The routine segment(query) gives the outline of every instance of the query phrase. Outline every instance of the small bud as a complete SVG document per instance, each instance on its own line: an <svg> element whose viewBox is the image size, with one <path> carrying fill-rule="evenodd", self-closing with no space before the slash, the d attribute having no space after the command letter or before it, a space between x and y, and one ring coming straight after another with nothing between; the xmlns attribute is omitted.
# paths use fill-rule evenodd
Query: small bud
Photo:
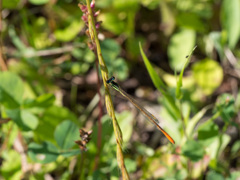
<svg viewBox="0 0 240 180"><path fill-rule="evenodd" d="M96 29L99 29L102 22L103 21L100 21L95 24Z"/></svg>
<svg viewBox="0 0 240 180"><path fill-rule="evenodd" d="M93 51L94 50L94 46L90 41L88 44L89 49Z"/></svg>
<svg viewBox="0 0 240 180"><path fill-rule="evenodd" d="M85 32L88 37L90 37L89 29L88 28Z"/></svg>
<svg viewBox="0 0 240 180"><path fill-rule="evenodd" d="M87 6L79 3L78 5L81 10L83 13L87 12Z"/></svg>
<svg viewBox="0 0 240 180"><path fill-rule="evenodd" d="M94 13L94 17L98 16L100 14L100 10L98 10L98 11Z"/></svg>
<svg viewBox="0 0 240 180"><path fill-rule="evenodd" d="M84 14L81 18L84 22L88 22L88 17L85 15Z"/></svg>
<svg viewBox="0 0 240 180"><path fill-rule="evenodd" d="M91 4L90 5L90 6L93 10L95 7L95 0L92 0Z"/></svg>

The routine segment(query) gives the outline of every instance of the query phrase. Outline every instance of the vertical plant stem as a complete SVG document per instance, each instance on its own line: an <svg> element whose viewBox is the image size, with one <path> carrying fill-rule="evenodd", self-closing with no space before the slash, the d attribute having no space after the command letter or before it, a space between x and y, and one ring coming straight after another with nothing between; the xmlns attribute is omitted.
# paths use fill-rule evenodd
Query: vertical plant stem
<svg viewBox="0 0 240 180"><path fill-rule="evenodd" d="M181 116L181 120L184 134L186 138L187 140L188 138L188 136L186 132L186 128L184 119L183 115L182 111L183 112L182 108L182 104L180 100L177 101L179 105L179 108Z"/></svg>
<svg viewBox="0 0 240 180"><path fill-rule="evenodd" d="M122 133L115 116L115 113L110 93L106 82L108 78L108 70L106 66L105 62L102 56L100 45L98 38L93 15L89 0L86 0L88 12L88 24L90 37L93 44L96 48L96 51L99 63L100 69L102 75L103 83L105 90L105 96L106 108L108 113L112 120L115 135L117 144L117 157L118 165L121 170L123 179L128 180L129 176L124 163L124 158L122 150Z"/></svg>
<svg viewBox="0 0 240 180"><path fill-rule="evenodd" d="M79 176L79 180L82 180L84 176L84 170L83 172L85 157L85 152L83 151L81 151L82 155L81 154L80 160L79 171L80 169Z"/></svg>
<svg viewBox="0 0 240 180"><path fill-rule="evenodd" d="M78 88L77 83L76 85L73 81L71 84L70 100L71 107L76 114L77 112L76 104L77 100L77 94Z"/></svg>
<svg viewBox="0 0 240 180"><path fill-rule="evenodd" d="M98 105L99 109L98 124L98 131L97 144L98 150L97 155L95 159L95 165L94 170L96 170L99 162L101 150L101 146L102 130L102 125L101 120L103 113L102 99L101 92L100 93L101 86L99 74L98 63L97 58L96 60L96 69L97 73L98 89L99 101Z"/></svg>

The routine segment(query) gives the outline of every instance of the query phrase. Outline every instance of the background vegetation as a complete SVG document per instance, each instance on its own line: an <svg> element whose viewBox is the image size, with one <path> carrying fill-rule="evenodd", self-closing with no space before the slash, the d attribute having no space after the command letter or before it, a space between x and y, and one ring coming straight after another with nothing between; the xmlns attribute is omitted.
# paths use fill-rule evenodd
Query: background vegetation
<svg viewBox="0 0 240 180"><path fill-rule="evenodd" d="M97 19L103 22L98 30L102 53L109 71L109 76L114 75L121 87L159 118L161 126L174 138L176 145L170 144L164 136L133 107L116 92L112 92L118 120L123 136L123 149L125 165L131 179L225 179L232 180L240 178L240 126L239 112L240 104L239 92L240 62L240 0L120 0L96 0L95 10L102 10ZM104 99L104 91L95 55L88 47L89 37L85 35L86 27L81 17L82 13L78 6L78 0L1 0L1 6L0 101L0 179L119 179L121 176L116 155L116 142L111 121L105 110ZM78 135L80 127L90 134L91 140L82 137L82 142ZM198 46L190 57L191 52L196 44ZM185 64L189 57L191 62ZM81 146L76 144L77 139Z"/></svg>

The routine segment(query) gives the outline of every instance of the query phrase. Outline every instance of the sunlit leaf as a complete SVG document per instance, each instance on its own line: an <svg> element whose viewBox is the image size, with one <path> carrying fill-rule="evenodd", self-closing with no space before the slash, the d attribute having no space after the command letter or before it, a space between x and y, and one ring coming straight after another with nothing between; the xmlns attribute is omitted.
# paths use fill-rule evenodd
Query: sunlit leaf
<svg viewBox="0 0 240 180"><path fill-rule="evenodd" d="M186 142L182 148L182 154L187 157L191 160L196 162L203 158L204 154L204 150L201 144L195 141L191 140L190 140Z"/></svg>
<svg viewBox="0 0 240 180"><path fill-rule="evenodd" d="M116 8L118 10L126 11L127 10L132 11L136 11L136 10L139 6L139 1L137 0L123 0L119 1L113 1L113 5L115 9Z"/></svg>
<svg viewBox="0 0 240 180"><path fill-rule="evenodd" d="M52 106L55 100L55 96L52 94L44 94L40 96L33 100L28 99L28 100L25 101L23 106L26 108L34 107L45 108Z"/></svg>
<svg viewBox="0 0 240 180"><path fill-rule="evenodd" d="M237 140L233 145L231 151L232 155L233 154L237 153L240 149L240 140Z"/></svg>
<svg viewBox="0 0 240 180"><path fill-rule="evenodd" d="M223 79L223 71L220 65L215 61L211 59L205 59L203 60L198 62L194 64L193 69L193 74L196 82L198 86L200 86L203 91L206 95L210 95L221 83Z"/></svg>
<svg viewBox="0 0 240 180"><path fill-rule="evenodd" d="M221 155L229 143L230 141L230 136L226 134L219 134L219 136L216 136L213 140L211 144L204 144L203 140L202 142L207 148L206 147L207 154L211 155L210 156L210 159L212 160L216 160L219 157L220 153Z"/></svg>
<svg viewBox="0 0 240 180"><path fill-rule="evenodd" d="M215 138L219 135L219 129L217 125L211 121L208 121L202 124L198 127L198 137L199 141L200 141L206 146L213 142Z"/></svg>
<svg viewBox="0 0 240 180"><path fill-rule="evenodd" d="M185 58L193 48L195 44L196 38L196 33L194 30L186 29L182 29L182 30L178 32L171 37L169 46L168 47L168 55L170 59L170 65L173 70L180 71L183 67L186 60L185 59Z"/></svg>
<svg viewBox="0 0 240 180"><path fill-rule="evenodd" d="M126 158L125 160L125 164L127 168L128 166L128 172L135 172L137 168L137 162L134 160L132 160L128 158Z"/></svg>
<svg viewBox="0 0 240 180"><path fill-rule="evenodd" d="M15 109L13 110L6 110L7 115L23 130L26 131L37 129L36 128L38 125L38 118L33 114L30 111L22 109Z"/></svg>
<svg viewBox="0 0 240 180"><path fill-rule="evenodd" d="M74 20L76 21L72 21L70 25L64 29L57 29L54 33L56 37L56 39L60 41L67 42L73 40L84 26L84 23L83 22L79 20Z"/></svg>
<svg viewBox="0 0 240 180"><path fill-rule="evenodd" d="M35 5L41 5L45 4L49 2L49 0L29 0L29 2Z"/></svg>
<svg viewBox="0 0 240 180"><path fill-rule="evenodd" d="M141 4L146 7L152 10L156 9L161 1L155 0L141 0Z"/></svg>
<svg viewBox="0 0 240 180"><path fill-rule="evenodd" d="M160 9L161 15L161 20L162 24L165 24L166 26L167 27L163 28L164 34L167 36L171 35L174 30L175 26L175 21L174 12L172 10L170 5L165 1L160 1L152 0L157 2L161 4L160 5L161 11ZM147 2L149 2L149 0L144 0Z"/></svg>
<svg viewBox="0 0 240 180"><path fill-rule="evenodd" d="M61 149L68 149L75 145L75 141L79 139L79 132L78 128L76 124L69 120L63 122L57 126L55 131L54 134L55 139Z"/></svg>
<svg viewBox="0 0 240 180"><path fill-rule="evenodd" d="M127 25L126 26L127 22L126 17L127 17L126 15L120 19L118 15L118 13L105 13L100 15L100 20L101 18L104 22L108 22L102 24L103 28L104 28L117 35L123 33L121 32L125 32L126 29L125 29Z"/></svg>
<svg viewBox="0 0 240 180"><path fill-rule="evenodd" d="M120 128L123 129L124 129L123 141L126 142L128 142L130 139L133 131L133 127L134 125L132 124L133 120L133 116L130 112L126 111L122 112L121 114L117 114L117 119L119 123Z"/></svg>
<svg viewBox="0 0 240 180"><path fill-rule="evenodd" d="M188 123L186 127L186 132L188 136L192 136L194 131L194 129L196 125L204 116L207 111L208 109L209 111L210 106L206 106L208 107L204 107L202 110L198 111L198 113L194 115Z"/></svg>
<svg viewBox="0 0 240 180"><path fill-rule="evenodd" d="M21 163L21 158L20 154L16 151L14 150L10 150L10 149L5 153L3 153L1 157L4 159L4 160L1 165L0 173L2 178L16 180L21 179L22 174Z"/></svg>
<svg viewBox="0 0 240 180"><path fill-rule="evenodd" d="M228 178L225 179L227 180L238 180L240 177L240 172L238 171L234 171L236 172L231 172L230 177Z"/></svg>
<svg viewBox="0 0 240 180"><path fill-rule="evenodd" d="M0 103L1 103L8 109L13 109L18 107L21 105L23 97L24 87L22 80L15 74L10 72L0 72Z"/></svg>
<svg viewBox="0 0 240 180"><path fill-rule="evenodd" d="M230 48L234 48L236 45L239 39L240 35L240 9L239 11L240 5L240 1L238 0L230 0L232 1L227 0L223 0L222 7L221 12L222 10L222 14L221 21L224 28L227 32L228 38L228 43Z"/></svg>

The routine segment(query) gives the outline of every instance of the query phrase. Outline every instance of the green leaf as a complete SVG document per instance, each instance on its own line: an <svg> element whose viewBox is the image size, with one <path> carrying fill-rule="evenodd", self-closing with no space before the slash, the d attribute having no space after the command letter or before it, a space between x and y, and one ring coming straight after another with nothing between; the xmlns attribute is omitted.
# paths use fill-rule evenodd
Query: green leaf
<svg viewBox="0 0 240 180"><path fill-rule="evenodd" d="M224 180L224 177L220 174L214 171L210 171L207 173L206 180Z"/></svg>
<svg viewBox="0 0 240 180"><path fill-rule="evenodd" d="M35 5L41 5L45 4L49 2L49 0L29 0L29 2Z"/></svg>
<svg viewBox="0 0 240 180"><path fill-rule="evenodd" d="M219 130L218 126L211 121L208 121L204 123L199 126L198 131L198 137L199 141L203 143L206 147L207 146L212 143L219 134Z"/></svg>
<svg viewBox="0 0 240 180"><path fill-rule="evenodd" d="M109 67L109 72L113 73L118 75L118 79L120 80L124 80L128 77L129 69L127 65L126 60L122 58L119 58L115 59L113 62L112 60L112 65L110 69Z"/></svg>
<svg viewBox="0 0 240 180"><path fill-rule="evenodd" d="M140 1L142 6L146 7L151 10L153 10L159 7L159 3L163 2L162 1L154 0L142 0Z"/></svg>
<svg viewBox="0 0 240 180"><path fill-rule="evenodd" d="M204 150L201 144L195 141L191 140L190 140L186 142L182 148L182 154L187 157L192 161L196 162L202 159L204 155Z"/></svg>
<svg viewBox="0 0 240 180"><path fill-rule="evenodd" d="M129 125L132 124L133 119L133 115L129 111L125 111L123 112L119 113L121 114L116 114L117 119L119 123L119 127L120 125L121 129L124 129L123 141L126 142L128 142L130 139L132 135L133 129L133 125ZM115 139L115 135L114 137L111 138Z"/></svg>
<svg viewBox="0 0 240 180"><path fill-rule="evenodd" d="M185 62L185 58L188 54L193 48L195 44L196 38L196 32L192 30L186 29L182 29L182 30L175 34L174 34L170 40L170 43L168 47L168 55L170 59L170 65L173 70L180 71L183 67Z"/></svg>
<svg viewBox="0 0 240 180"><path fill-rule="evenodd" d="M136 151L138 155L145 156L153 156L155 152L152 148L146 145L139 142L134 142L134 146L136 146Z"/></svg>
<svg viewBox="0 0 240 180"><path fill-rule="evenodd" d="M176 120L181 118L181 114L180 111L175 102L174 95L169 94L165 93L163 93L163 97L161 102L162 102L164 106L170 115Z"/></svg>
<svg viewBox="0 0 240 180"><path fill-rule="evenodd" d="M38 141L42 141L47 140L53 142L55 142L54 136L54 132L57 125L63 121L67 119L68 119L76 123L78 122L76 116L66 108L57 106L53 106L49 108L43 113L41 120L40 122L39 120L39 124L36 130L35 131L35 137ZM47 132L46 130L47 128Z"/></svg>
<svg viewBox="0 0 240 180"><path fill-rule="evenodd" d="M205 59L203 60L198 62L193 65L193 75L196 82L201 88L206 95L210 95L221 83L223 79L223 71L220 65L215 61L211 59Z"/></svg>
<svg viewBox="0 0 240 180"><path fill-rule="evenodd" d="M198 31L199 32L204 32L205 30L205 26L198 15L193 13L181 13L176 16L176 22L178 23L180 27L182 27Z"/></svg>
<svg viewBox="0 0 240 180"><path fill-rule="evenodd" d="M192 51L187 57L187 59L184 65L184 66L181 71L177 81L176 92L176 97L177 99L181 99L183 95L181 91L182 84L182 80L184 71L187 66L187 65L189 62L191 56L196 47L197 46L195 46Z"/></svg>
<svg viewBox="0 0 240 180"><path fill-rule="evenodd" d="M224 33L216 32L212 31L214 32L210 32L209 37L209 38L212 42L214 45L214 46L216 49L221 59L222 61L224 57L224 47L226 44L227 43L225 39L224 40L224 36L225 38Z"/></svg>
<svg viewBox="0 0 240 180"><path fill-rule="evenodd" d="M1 178L6 179L17 180L21 179L22 175L21 162L21 157L19 153L15 150L8 149L10 150L6 151L3 151L5 152L1 154L2 161L3 160L1 165L0 172Z"/></svg>
<svg viewBox="0 0 240 180"><path fill-rule="evenodd" d="M227 0L223 0L221 12L221 21L224 28L227 32L228 38L228 44L231 49L233 49L236 45L239 39L240 35L240 1L238 0L230 0L232 1Z"/></svg>
<svg viewBox="0 0 240 180"><path fill-rule="evenodd" d="M240 149L240 140L236 141L232 147L231 152L231 154L236 154Z"/></svg>
<svg viewBox="0 0 240 180"><path fill-rule="evenodd" d="M121 34L126 31L127 23L127 19L126 12L124 16L120 17L119 18L119 13L115 12L109 12L111 13L107 13L101 14L99 18L103 20L105 23L102 24L103 28L117 35Z"/></svg>
<svg viewBox="0 0 240 180"><path fill-rule="evenodd" d="M7 115L23 130L26 131L37 129L36 128L38 125L38 118L33 114L27 110L17 109L13 109L15 110L6 110Z"/></svg>
<svg viewBox="0 0 240 180"><path fill-rule="evenodd" d="M116 10L127 11L133 11L133 12L137 10L139 6L139 1L137 0L122 0L120 1L113 1L113 4L114 8L118 9Z"/></svg>
<svg viewBox="0 0 240 180"><path fill-rule="evenodd" d="M0 103L1 103L8 109L14 109L20 106L22 102L22 99L24 90L24 86L22 81L17 75L10 72L0 72Z"/></svg>
<svg viewBox="0 0 240 180"><path fill-rule="evenodd" d="M141 54L141 55L144 61L146 67L155 87L163 94L164 98L165 104L170 112L172 112L176 118L180 117L180 113L178 107L176 106L174 98L169 94L166 91L166 86L163 82L159 77L157 73L152 66L145 54L142 48L140 43L139 42L139 46Z"/></svg>
<svg viewBox="0 0 240 180"><path fill-rule="evenodd" d="M52 106L55 100L55 96L52 94L44 94L40 96L33 100L31 100L29 99L24 102L23 106L26 108L30 108L34 107L45 108Z"/></svg>
<svg viewBox="0 0 240 180"><path fill-rule="evenodd" d="M117 56L119 55L120 51L120 47L118 43L114 40L110 39L106 39L100 43L102 51L102 57L103 55L104 59L108 60L109 59L110 61L114 61Z"/></svg>
<svg viewBox="0 0 240 180"><path fill-rule="evenodd" d="M61 41L66 42L73 40L81 30L84 26L84 25L83 21L81 21L78 19L74 21L72 21L70 25L64 29L57 29L54 33L55 36L57 40Z"/></svg>
<svg viewBox="0 0 240 180"><path fill-rule="evenodd" d="M76 124L69 120L65 121L64 121L56 127L56 129L54 133L54 136L57 143L61 149L68 149L75 145L75 141L79 139L79 135L78 126Z"/></svg>
<svg viewBox="0 0 240 180"><path fill-rule="evenodd" d="M229 135L225 134L220 134L219 136L215 137L214 141L210 144L204 145L207 146L207 150L206 148L207 154L209 154L211 160L214 160L219 158L219 157L223 152L229 143L231 139Z"/></svg>
<svg viewBox="0 0 240 180"><path fill-rule="evenodd" d="M236 114L235 106L235 102L234 97L230 94L225 93L218 97L218 99L217 99L215 107L215 111L219 111L221 116L224 121L230 123L232 119Z"/></svg>
<svg viewBox="0 0 240 180"><path fill-rule="evenodd" d="M211 106L207 106L203 108L201 109L203 110L201 110L191 118L191 120L187 123L186 130L187 136L190 137L193 135L194 129L196 125L201 119L205 114L207 111L208 110L212 107Z"/></svg>
<svg viewBox="0 0 240 180"><path fill-rule="evenodd" d="M172 10L171 6L168 2L164 1L155 1L161 4L158 5L160 6L161 18L161 23L166 25L167 26L162 29L162 30L167 37L170 35L171 35L175 28L175 19L174 12ZM143 0L149 3L151 1L147 0ZM154 1L156 0L151 0Z"/></svg>
<svg viewBox="0 0 240 180"><path fill-rule="evenodd" d="M123 80L127 78L129 70L125 59L121 58L118 57L120 52L120 48L119 44L115 41L110 39L107 39L102 42L101 41L102 55L103 57L106 61L106 65L108 66L109 74L116 74L118 75L118 79Z"/></svg>
<svg viewBox="0 0 240 180"><path fill-rule="evenodd" d="M107 148L109 151L110 145L112 143L110 139L113 135L113 127L111 123L111 120L108 115L104 115L106 116L103 116L101 120L102 126L102 134L101 141L103 150L105 148ZM95 124L92 129L93 131L91 138L91 142L97 142L99 137L98 136L98 128L97 124ZM96 152L98 151L97 148L96 144L94 144L96 149L93 150ZM115 140L114 144L116 142Z"/></svg>
<svg viewBox="0 0 240 180"><path fill-rule="evenodd" d="M236 172L231 172L231 174L229 178L226 178L226 180L238 180L240 177L240 172L238 171L234 171Z"/></svg>
<svg viewBox="0 0 240 180"><path fill-rule="evenodd" d="M51 143L46 141L42 144L38 144L34 143L29 144L28 149L28 154L33 161L44 164L44 163L48 163L52 162L56 160L59 154L59 151L56 146Z"/></svg>
<svg viewBox="0 0 240 180"><path fill-rule="evenodd" d="M134 160L132 160L128 158L126 158L124 162L125 162L126 167L129 167L127 168L128 172L135 172L137 168L137 162Z"/></svg>
<svg viewBox="0 0 240 180"><path fill-rule="evenodd" d="M171 180L180 179L187 179L188 175L188 173L186 169L183 168L178 170L177 171L174 175L174 178ZM170 180L172 179L168 179L166 180Z"/></svg>
<svg viewBox="0 0 240 180"><path fill-rule="evenodd" d="M75 156L81 153L80 149L74 149L72 150L62 151L61 150L59 154L65 157Z"/></svg>
<svg viewBox="0 0 240 180"><path fill-rule="evenodd" d="M18 5L20 0L15 0L7 1L9 0L6 0L2 1L2 8L5 9L17 9Z"/></svg>
<svg viewBox="0 0 240 180"><path fill-rule="evenodd" d="M146 56L144 52L140 43L139 44L140 52L143 59L146 67L151 78L153 82L155 87L161 92L165 91L166 87L162 80L161 80L156 72L152 66L150 62Z"/></svg>

